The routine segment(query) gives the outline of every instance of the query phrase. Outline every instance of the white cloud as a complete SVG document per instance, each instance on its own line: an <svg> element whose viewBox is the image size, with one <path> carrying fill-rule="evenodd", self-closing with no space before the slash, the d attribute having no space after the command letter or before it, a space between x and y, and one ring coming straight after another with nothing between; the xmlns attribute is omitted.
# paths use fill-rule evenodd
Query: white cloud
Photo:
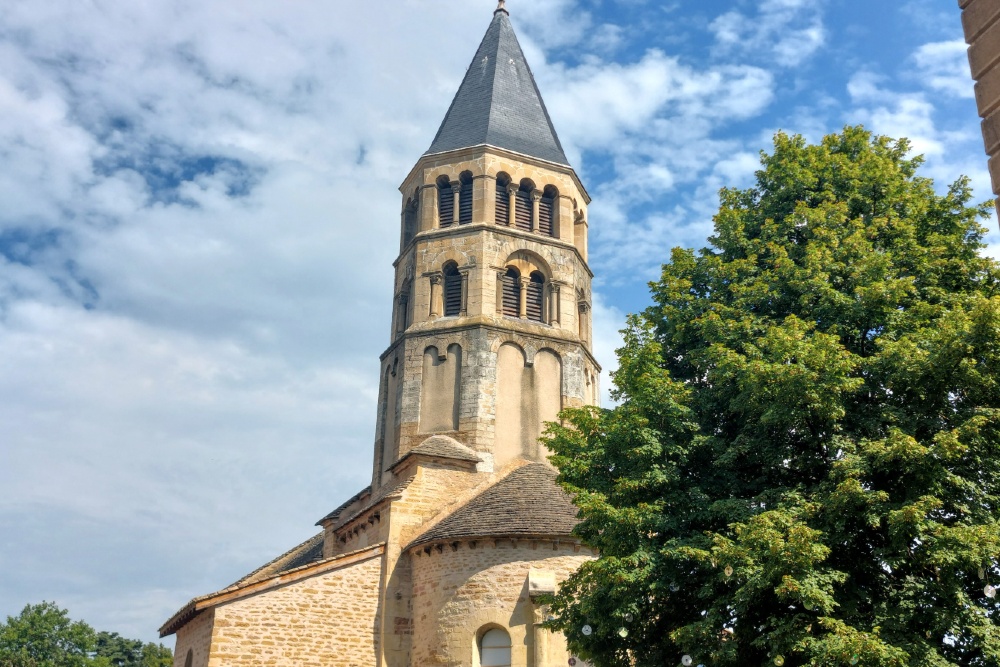
<svg viewBox="0 0 1000 667"><path fill-rule="evenodd" d="M974 90L967 57L967 46L963 40L951 40L949 41L928 43L923 45L913 54L912 59L916 67L915 78L929 88L935 91L962 98L974 98Z"/></svg>
<svg viewBox="0 0 1000 667"><path fill-rule="evenodd" d="M826 42L827 34L821 15L821 3L814 0L767 0L758 4L756 15L749 15L735 9L720 15L709 24L721 53L740 53L752 57L763 56L782 66L795 68L816 53Z"/></svg>

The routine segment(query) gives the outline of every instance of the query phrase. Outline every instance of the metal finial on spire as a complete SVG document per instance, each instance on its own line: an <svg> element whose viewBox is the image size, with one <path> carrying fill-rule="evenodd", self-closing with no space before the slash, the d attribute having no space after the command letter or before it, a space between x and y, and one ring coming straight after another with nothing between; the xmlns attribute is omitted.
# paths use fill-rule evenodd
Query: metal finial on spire
<svg viewBox="0 0 1000 667"><path fill-rule="evenodd" d="M510 15L505 6L506 0L499 0L497 9L495 10L494 15L498 13L502 12L508 15Z"/></svg>

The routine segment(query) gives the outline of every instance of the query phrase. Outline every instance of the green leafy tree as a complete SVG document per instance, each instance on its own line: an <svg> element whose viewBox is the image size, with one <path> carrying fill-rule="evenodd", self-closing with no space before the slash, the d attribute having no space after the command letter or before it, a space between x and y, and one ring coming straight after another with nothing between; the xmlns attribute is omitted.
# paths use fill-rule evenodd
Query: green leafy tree
<svg viewBox="0 0 1000 667"><path fill-rule="evenodd" d="M49 601L34 605L28 604L17 617L8 617L6 623L0 623L0 667L172 667L172 652L166 646L123 638L116 633L97 632L83 621L71 621L67 612Z"/></svg>
<svg viewBox="0 0 1000 667"><path fill-rule="evenodd" d="M550 425L547 442L565 485L582 510L578 534L602 554L567 580L552 601L553 627L564 631L574 651L600 667L691 664L711 666L796 665L1000 665L999 608L993 587L1000 584L1000 266L980 253L989 203L970 207L971 192L964 178L938 196L930 180L916 175L921 159L907 157L910 146L852 126L811 146L798 136L776 135L773 154L763 155L754 188L723 190L710 247L697 252L676 249L652 288L653 306L629 321L614 378L619 405L612 410L580 409L565 412L566 426Z"/></svg>
<svg viewBox="0 0 1000 667"><path fill-rule="evenodd" d="M70 620L67 612L51 602L43 602L36 605L28 604L16 618L8 616L6 624L0 624L0 667L81 667L93 664L89 655L95 648L96 632L84 622Z"/></svg>
<svg viewBox="0 0 1000 667"><path fill-rule="evenodd" d="M117 667L171 667L173 663L173 658L171 650L161 644L147 643L122 637L118 633L98 632L96 639L95 656L107 659L110 665Z"/></svg>

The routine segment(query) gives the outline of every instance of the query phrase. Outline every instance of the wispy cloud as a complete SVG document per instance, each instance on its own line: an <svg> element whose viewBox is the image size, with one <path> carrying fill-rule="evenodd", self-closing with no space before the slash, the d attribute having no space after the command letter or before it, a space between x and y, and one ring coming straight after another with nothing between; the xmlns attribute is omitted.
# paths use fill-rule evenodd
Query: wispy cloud
<svg viewBox="0 0 1000 667"><path fill-rule="evenodd" d="M751 15L739 10L729 11L716 18L710 26L715 36L719 50L724 54L739 53L758 58L762 56L784 67L795 67L811 57L825 44L827 32L822 21L822 3L815 0L765 0L757 5L756 10Z"/></svg>

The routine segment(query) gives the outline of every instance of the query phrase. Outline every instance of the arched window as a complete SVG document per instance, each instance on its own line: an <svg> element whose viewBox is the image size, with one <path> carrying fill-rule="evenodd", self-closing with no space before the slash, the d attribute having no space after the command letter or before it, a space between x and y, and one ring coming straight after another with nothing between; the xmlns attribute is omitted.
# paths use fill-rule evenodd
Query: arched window
<svg viewBox="0 0 1000 667"><path fill-rule="evenodd" d="M557 210L556 207L558 199L558 191L555 187L550 185L545 187L542 197L539 203L539 218L538 231L543 234L549 236L555 236L556 228L555 223Z"/></svg>
<svg viewBox="0 0 1000 667"><path fill-rule="evenodd" d="M418 201L415 197L408 200L404 210L403 219L403 247L405 248L413 239L416 234L417 228Z"/></svg>
<svg viewBox="0 0 1000 667"><path fill-rule="evenodd" d="M454 194L450 182L446 176L440 176L437 181L438 197L439 227L445 227L453 223L454 211Z"/></svg>
<svg viewBox="0 0 1000 667"><path fill-rule="evenodd" d="M444 267L443 271L444 277L444 316L456 316L460 315L462 307L462 277L455 262L448 262Z"/></svg>
<svg viewBox="0 0 1000 667"><path fill-rule="evenodd" d="M509 634L501 628L492 628L483 634L479 642L480 662L480 667L511 667L511 650L512 644Z"/></svg>
<svg viewBox="0 0 1000 667"><path fill-rule="evenodd" d="M531 231L532 227L532 220L533 206L531 198L531 193L534 189L534 183L529 179L523 179L516 194L515 203L515 222L516 228L526 231Z"/></svg>
<svg viewBox="0 0 1000 667"><path fill-rule="evenodd" d="M496 182L496 215L495 222L499 225L509 225L510 216L510 198L508 189L512 179L505 173L502 172L497 175Z"/></svg>
<svg viewBox="0 0 1000 667"><path fill-rule="evenodd" d="M544 322L544 298L545 278L541 273L536 271L531 273L526 293L526 310L527 318L534 321L540 322Z"/></svg>
<svg viewBox="0 0 1000 667"><path fill-rule="evenodd" d="M471 172L465 171L460 176L459 224L467 224L472 222L473 214L473 178Z"/></svg>
<svg viewBox="0 0 1000 667"><path fill-rule="evenodd" d="M187 653L185 658L184 667L192 667L193 663L193 650L189 649Z"/></svg>
<svg viewBox="0 0 1000 667"><path fill-rule="evenodd" d="M517 270L512 267L508 267L502 279L502 311L504 316L516 317L520 317L520 276Z"/></svg>

